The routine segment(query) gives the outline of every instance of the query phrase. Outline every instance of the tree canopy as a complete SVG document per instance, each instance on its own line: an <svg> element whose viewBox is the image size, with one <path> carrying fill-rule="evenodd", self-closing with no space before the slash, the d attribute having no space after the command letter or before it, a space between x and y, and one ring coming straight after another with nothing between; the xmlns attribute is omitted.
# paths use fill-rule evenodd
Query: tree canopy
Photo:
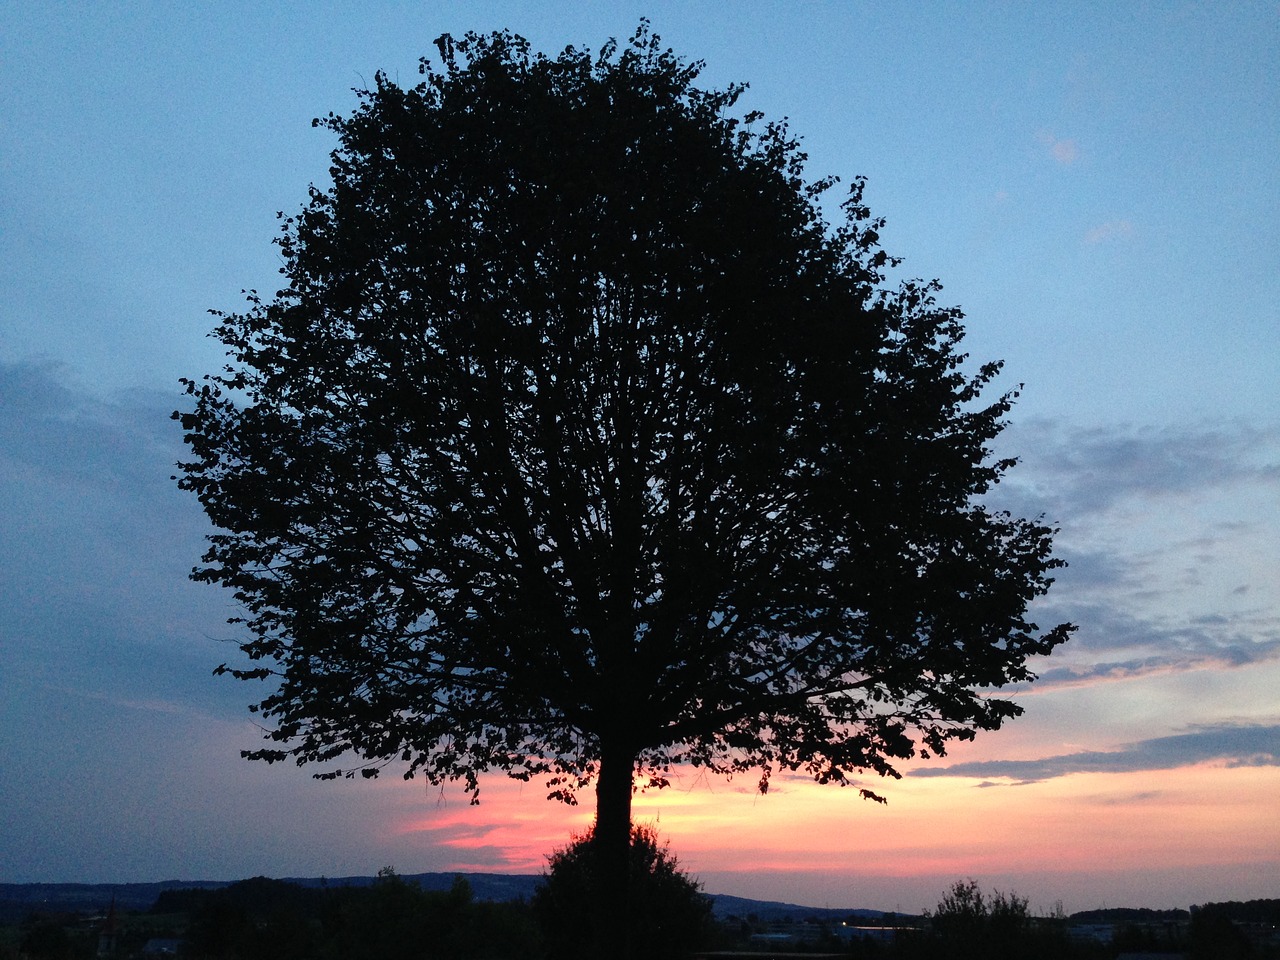
<svg viewBox="0 0 1280 960"><path fill-rule="evenodd" d="M1056 566L1047 525L985 508L982 498L1012 464L991 454L1014 394L983 398L1001 365L966 365L961 311L938 304L936 283L887 283L890 260L855 179L833 225L823 212L833 179L806 180L804 153L786 125L736 110L743 88L699 89L699 64L680 60L643 25L629 44L543 56L511 33L439 39L440 68L423 59L421 84L404 89L380 73L350 114L315 121L338 136L329 184L281 226L284 288L216 321L229 358L224 371L185 382L190 408L177 412L193 454L180 475L218 529L193 577L235 590L249 660L221 669L270 684L259 705L271 743L251 757L325 764L320 776L372 774L393 760L434 782L458 780L475 796L482 770L543 779L560 800L595 782L603 833L606 807L628 823L633 771L662 786L676 763L728 775L802 771L822 782L853 783L865 772L896 777L896 763L996 727L1021 710L992 689L1032 678L1027 658L1051 652L1071 628L1038 629L1026 612Z"/></svg>

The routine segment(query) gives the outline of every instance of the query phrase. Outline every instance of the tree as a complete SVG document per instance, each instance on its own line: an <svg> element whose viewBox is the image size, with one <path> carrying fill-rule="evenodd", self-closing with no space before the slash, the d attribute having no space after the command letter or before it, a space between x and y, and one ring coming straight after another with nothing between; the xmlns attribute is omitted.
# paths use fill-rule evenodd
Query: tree
<svg viewBox="0 0 1280 960"><path fill-rule="evenodd" d="M712 912L710 899L701 893L700 885L683 871L666 843L660 843L655 828L635 824L631 834L628 886L630 906L623 935L628 941L650 943L652 952L668 958L692 955L707 935ZM594 831L590 830L548 857L548 869L530 904L543 932L548 956L572 956L579 952L575 946L600 940L609 932L603 929L604 916L594 908L593 895L600 889Z"/></svg>
<svg viewBox="0 0 1280 960"><path fill-rule="evenodd" d="M31 919L28 924L24 924L20 944L20 956L30 957L36 960L65 960L75 955L74 944L66 928L67 924L60 918Z"/></svg>
<svg viewBox="0 0 1280 960"><path fill-rule="evenodd" d="M934 912L929 915L931 929L945 939L958 942L972 942L976 945L982 934L989 918L990 910L985 896L976 881L970 879L955 882L948 890Z"/></svg>
<svg viewBox="0 0 1280 960"><path fill-rule="evenodd" d="M1197 960L1244 960L1255 955L1253 945L1232 919L1230 906L1226 904L1206 904L1192 910L1188 940L1189 956Z"/></svg>
<svg viewBox="0 0 1280 960"><path fill-rule="evenodd" d="M948 960L985 960L990 957L994 960L1048 960L1066 953L1067 945L1058 926L1037 926L1032 919L1026 898L995 891L989 896L985 896L976 881L969 879L954 882L929 918L932 936L924 945L928 956Z"/></svg>
<svg viewBox="0 0 1280 960"><path fill-rule="evenodd" d="M317 189L277 239L287 285L269 300L250 291L246 313L214 315L230 360L222 373L184 382L192 408L177 413L193 453L178 483L196 495L217 528L194 578L234 589L249 661L219 670L272 685L256 709L274 725L256 759L334 764L318 776L371 775L393 760L433 782L460 781L475 799L482 770L546 778L551 796L567 801L594 784L599 848L615 884L625 883L633 782L662 787L676 763L732 774L802 771L825 783L850 784L864 770L893 778L898 760L936 754L1021 712L991 689L1032 678L1027 658L1050 653L1071 628L1037 629L1026 609L1052 582L1051 529L980 504L1011 462L990 453L1014 394L982 399L1001 364L964 369L962 312L937 304L937 283L885 284L889 259L856 179L832 227L821 205L834 180L805 181L803 152L785 125L733 114L742 86L711 92L695 86L700 64L682 62L642 25L629 45L543 57L511 33L438 40L443 66L406 90L379 73L353 113L315 121L338 136L328 189Z"/></svg>

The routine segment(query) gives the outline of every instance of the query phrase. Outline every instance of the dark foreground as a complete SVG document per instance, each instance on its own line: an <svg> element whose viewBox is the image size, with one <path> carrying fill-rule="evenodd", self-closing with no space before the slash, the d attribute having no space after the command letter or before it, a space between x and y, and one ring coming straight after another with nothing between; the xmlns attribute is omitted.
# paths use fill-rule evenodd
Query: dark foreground
<svg viewBox="0 0 1280 960"><path fill-rule="evenodd" d="M194 960L536 960L563 954L573 931L554 928L575 922L571 916L549 914L517 882L507 889L510 899L482 899L461 876L445 890L431 890L387 871L374 880L313 884L257 878L228 885L208 884L161 890L149 906L124 896L114 904L88 902L111 888L50 885L47 896L29 884L25 903L10 894L0 926L0 960L79 960L94 957L138 958L185 957ZM641 952L650 957L835 957L874 960L1075 960L1113 960L1124 955L1182 957L1188 960L1280 960L1280 900L1205 905L1192 911L1112 910L1053 917L1032 917L1017 896L984 896L974 884L958 883L935 910L924 917L809 909L725 898L713 912L711 898L701 897L696 928L666 929L659 919Z"/></svg>

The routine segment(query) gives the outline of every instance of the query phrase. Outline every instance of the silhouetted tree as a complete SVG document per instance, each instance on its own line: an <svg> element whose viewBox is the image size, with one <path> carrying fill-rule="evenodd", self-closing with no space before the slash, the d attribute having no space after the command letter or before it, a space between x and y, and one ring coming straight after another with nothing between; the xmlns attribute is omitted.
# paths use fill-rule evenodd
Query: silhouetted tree
<svg viewBox="0 0 1280 960"><path fill-rule="evenodd" d="M700 885L680 869L678 860L650 826L636 825L632 827L628 878L629 908L625 931L609 931L603 928L609 920L596 908L600 863L594 849L595 833L590 830L550 856L544 880L531 901L549 956L573 956L580 952L583 943L595 943L609 936L647 945L649 954L672 958L690 955L698 949L711 928L711 900L701 893Z"/></svg>
<svg viewBox="0 0 1280 960"><path fill-rule="evenodd" d="M74 955L73 942L67 931L65 919L36 919L26 925L22 932L20 943L20 955L36 960L68 960Z"/></svg>
<svg viewBox="0 0 1280 960"><path fill-rule="evenodd" d="M908 956L924 955L937 960L1054 960L1072 953L1061 918L1039 922L1032 918L1027 899L1016 894L994 891L989 895L985 895L975 880L959 880L950 887L934 911L928 914L931 937L908 944L904 952Z"/></svg>
<svg viewBox="0 0 1280 960"><path fill-rule="evenodd" d="M929 915L931 929L945 941L958 944L973 943L975 949L983 938L989 915L989 909L986 898L976 881L971 879L955 882L944 895L934 912Z"/></svg>
<svg viewBox="0 0 1280 960"><path fill-rule="evenodd" d="M985 509L979 501L1011 463L990 456L1013 396L981 399L1000 364L963 369L961 312L936 304L936 284L883 285L887 258L856 180L833 228L819 205L832 180L804 181L804 155L784 125L732 113L743 87L708 92L694 86L700 65L680 61L642 26L628 47L542 57L510 33L438 40L444 67L410 90L379 74L353 114L315 121L338 136L329 189L319 190L277 238L288 286L240 314L220 314L214 333L230 353L224 373L185 383L193 408L178 414L194 455L180 478L219 528L194 578L231 587L245 609L247 663L221 669L273 684L257 708L274 726L257 759L338 764L319 776L372 775L393 759L434 782L460 780L476 796L482 770L547 779L554 798L595 784L598 845L614 883L624 883L634 776L661 787L675 763L731 773L802 771L825 783L847 784L863 770L896 777L894 763L998 726L1021 710L989 689L1033 678L1026 661L1066 639L1067 626L1041 633L1025 614L1056 566L1046 525Z"/></svg>
<svg viewBox="0 0 1280 960"><path fill-rule="evenodd" d="M467 958L480 956L476 943L477 938L471 913L472 897L470 886L464 878L456 877L450 891L429 892L400 877L389 867L381 870L372 886L342 889L331 897L324 920L325 956L350 960L432 960L436 958Z"/></svg>
<svg viewBox="0 0 1280 960"><path fill-rule="evenodd" d="M1255 954L1252 944L1231 918L1228 906L1223 904L1206 904L1192 910L1189 934L1189 956L1194 960L1247 960Z"/></svg>
<svg viewBox="0 0 1280 960"><path fill-rule="evenodd" d="M317 893L295 883L260 876L235 882L222 889L184 891L188 896L169 903L184 903L190 912L186 951L190 956L204 960L235 958L239 960L300 960L315 953L310 924L317 912Z"/></svg>

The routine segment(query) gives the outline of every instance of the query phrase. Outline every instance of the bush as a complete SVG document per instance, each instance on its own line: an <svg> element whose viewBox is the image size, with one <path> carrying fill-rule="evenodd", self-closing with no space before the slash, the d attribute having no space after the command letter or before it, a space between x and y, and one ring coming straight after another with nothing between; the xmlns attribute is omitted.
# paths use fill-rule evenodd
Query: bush
<svg viewBox="0 0 1280 960"><path fill-rule="evenodd" d="M568 846L550 855L543 883L536 891L531 904L550 956L576 956L583 943L603 943L623 937L650 945L651 950L663 956L686 956L698 949L709 931L711 916L711 900L701 893L700 885L683 871L666 843L660 844L653 827L638 825L632 827L628 897L628 928L622 932L599 930L601 919L595 908L600 899L593 830L573 838Z"/></svg>
<svg viewBox="0 0 1280 960"><path fill-rule="evenodd" d="M972 879L956 882L946 893L935 911L928 914L931 928L927 949L929 957L940 960L1047 960L1068 955L1070 947L1060 929L1035 922L1028 909L1028 900L1013 893L1005 894L998 891L986 896Z"/></svg>

